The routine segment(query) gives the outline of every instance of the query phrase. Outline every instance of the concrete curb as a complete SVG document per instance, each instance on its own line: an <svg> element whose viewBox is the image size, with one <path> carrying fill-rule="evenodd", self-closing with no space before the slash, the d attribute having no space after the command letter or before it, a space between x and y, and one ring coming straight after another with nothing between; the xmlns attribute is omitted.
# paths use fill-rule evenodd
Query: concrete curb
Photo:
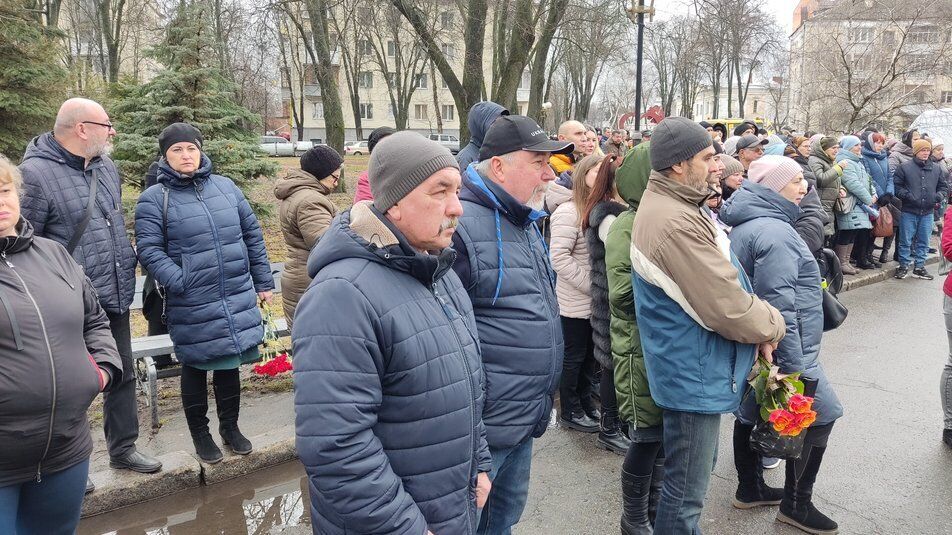
<svg viewBox="0 0 952 535"><path fill-rule="evenodd" d="M882 268L878 270L868 270L854 276L848 276L844 281L841 292L845 292L889 279L894 277L898 264L894 262L890 262ZM939 262L939 257L936 255L932 255L926 258L926 265L931 265ZM933 275L938 277L938 273Z"/></svg>
<svg viewBox="0 0 952 535"><path fill-rule="evenodd" d="M297 459L293 426L285 426L278 429L249 438L256 449L246 456L233 455L224 447L225 458L219 463L211 465L200 462L193 454L182 451L174 451L158 457L163 463L163 470L155 474L141 474L125 470L113 470L109 469L91 473L90 476L96 486L96 490L85 497L82 510L82 518L101 514L125 507L160 498L180 491L221 482Z"/></svg>

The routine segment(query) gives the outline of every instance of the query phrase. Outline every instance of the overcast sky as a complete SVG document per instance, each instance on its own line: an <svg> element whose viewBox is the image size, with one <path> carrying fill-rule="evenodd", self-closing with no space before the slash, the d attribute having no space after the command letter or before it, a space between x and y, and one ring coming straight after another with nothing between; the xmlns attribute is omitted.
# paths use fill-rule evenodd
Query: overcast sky
<svg viewBox="0 0 952 535"><path fill-rule="evenodd" d="M769 10L774 13L779 25L789 34L791 30L793 12L798 2L797 0L766 0ZM655 0L655 6L659 17L665 17L675 14L689 12L690 2L681 0ZM650 3L650 0L646 0L646 3Z"/></svg>

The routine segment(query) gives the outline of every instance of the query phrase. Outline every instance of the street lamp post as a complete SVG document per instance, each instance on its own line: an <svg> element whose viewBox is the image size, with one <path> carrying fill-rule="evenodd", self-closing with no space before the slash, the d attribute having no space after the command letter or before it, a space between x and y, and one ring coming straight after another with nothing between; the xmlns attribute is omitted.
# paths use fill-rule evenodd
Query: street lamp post
<svg viewBox="0 0 952 535"><path fill-rule="evenodd" d="M632 0L632 4L627 11L629 20L637 26L636 69L636 83L635 124L635 130L641 130L642 81L643 59L644 19L646 13L649 15L649 21L653 20L653 16L655 12L654 5L654 0L651 0L649 8L645 6L645 0L637 0L637 5L635 5L635 0Z"/></svg>

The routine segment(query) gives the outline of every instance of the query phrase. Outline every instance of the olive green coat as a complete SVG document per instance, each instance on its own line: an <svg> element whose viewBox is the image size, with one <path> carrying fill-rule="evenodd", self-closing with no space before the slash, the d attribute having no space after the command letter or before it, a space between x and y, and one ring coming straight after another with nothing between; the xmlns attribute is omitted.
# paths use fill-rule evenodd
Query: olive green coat
<svg viewBox="0 0 952 535"><path fill-rule="evenodd" d="M618 216L611 225L606 241L605 259L607 270L609 302L611 314L610 327L616 391L620 418L638 428L661 426L661 411L655 404L651 397L639 332L635 316L630 249L633 222L639 203L647 185L650 172L649 142L638 145L629 152L616 174L616 183L619 194L628 204L629 209Z"/></svg>

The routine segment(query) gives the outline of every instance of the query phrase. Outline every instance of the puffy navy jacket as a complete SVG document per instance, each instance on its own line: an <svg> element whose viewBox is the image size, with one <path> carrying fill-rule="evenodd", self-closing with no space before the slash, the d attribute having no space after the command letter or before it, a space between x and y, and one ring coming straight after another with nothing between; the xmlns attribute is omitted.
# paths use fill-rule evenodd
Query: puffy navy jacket
<svg viewBox="0 0 952 535"><path fill-rule="evenodd" d="M263 337L262 319L257 304L257 292L273 290L274 284L260 226L249 204L238 187L228 178L211 173L212 162L203 154L200 169L190 178L181 176L162 161L158 170L158 184L147 189L141 196L136 207L135 227L139 258L145 269L166 289L168 327L178 360L186 364L206 363L219 357L238 354L259 344ZM163 234L164 188L168 188L167 233Z"/></svg>
<svg viewBox="0 0 952 535"><path fill-rule="evenodd" d="M483 415L489 446L502 449L517 445L530 436L540 437L547 427L553 402L552 396L558 385L563 358L564 344L555 292L555 277L536 220L545 214L522 205L491 180L483 180L471 165L465 173L460 198L464 211L452 241L458 254L454 268L467 290L472 301L477 323L483 364L487 379L487 399Z"/></svg>
<svg viewBox="0 0 952 535"><path fill-rule="evenodd" d="M424 534L428 529L437 534L475 533L475 479L478 471L489 472L492 463L481 422L484 385L472 308L462 284L450 268L455 254L451 248L428 255L415 252L366 200L336 217L309 256L308 271L313 280L297 306L292 333L293 343L297 450L308 474L314 532L324 534Z"/></svg>
<svg viewBox="0 0 952 535"><path fill-rule="evenodd" d="M819 269L813 254L794 229L793 224L800 215L800 208L768 188L745 180L742 186L722 208L719 214L723 221L733 227L730 235L731 249L749 275L755 294L777 308L784 318L786 333L773 354L773 360L783 373L802 372L803 377L818 380L814 408L817 412L817 425L829 424L843 415L843 409L818 359L823 331L822 293ZM741 406L737 416L748 424L754 424L759 417L755 396L749 393Z"/></svg>
<svg viewBox="0 0 952 535"><path fill-rule="evenodd" d="M121 183L115 164L106 156L94 158L86 167L84 158L71 154L56 141L52 133L47 133L33 139L28 146L19 168L24 180L21 215L33 224L35 235L54 240L66 246L73 237L85 215L90 193L90 180L99 180L94 211L81 239L72 254L90 279L99 297L102 308L110 313L117 314L128 311L134 298L136 254L126 233L121 200Z"/></svg>
<svg viewBox="0 0 952 535"><path fill-rule="evenodd" d="M949 188L945 170L930 159L924 162L915 157L904 162L895 169L894 178L895 194L902 202L901 211L920 215L924 215L932 213L936 205L948 196Z"/></svg>

